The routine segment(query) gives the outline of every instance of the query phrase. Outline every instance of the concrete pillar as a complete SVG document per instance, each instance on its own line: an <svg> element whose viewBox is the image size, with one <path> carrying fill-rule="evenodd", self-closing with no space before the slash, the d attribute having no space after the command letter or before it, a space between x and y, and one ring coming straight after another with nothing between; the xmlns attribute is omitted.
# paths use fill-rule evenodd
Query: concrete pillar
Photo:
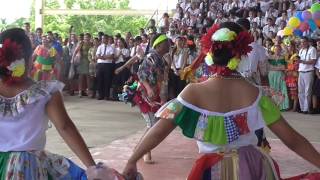
<svg viewBox="0 0 320 180"><path fill-rule="evenodd" d="M43 28L44 20L44 12L43 14L44 6L44 0L35 0L35 28L41 27L42 28Z"/></svg>

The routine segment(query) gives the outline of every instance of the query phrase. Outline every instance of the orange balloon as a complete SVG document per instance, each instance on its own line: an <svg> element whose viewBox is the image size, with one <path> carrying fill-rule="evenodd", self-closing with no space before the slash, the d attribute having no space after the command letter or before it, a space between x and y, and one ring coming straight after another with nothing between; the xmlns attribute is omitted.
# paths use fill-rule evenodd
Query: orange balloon
<svg viewBox="0 0 320 180"><path fill-rule="evenodd" d="M320 27L320 20L316 20L315 22L318 27Z"/></svg>

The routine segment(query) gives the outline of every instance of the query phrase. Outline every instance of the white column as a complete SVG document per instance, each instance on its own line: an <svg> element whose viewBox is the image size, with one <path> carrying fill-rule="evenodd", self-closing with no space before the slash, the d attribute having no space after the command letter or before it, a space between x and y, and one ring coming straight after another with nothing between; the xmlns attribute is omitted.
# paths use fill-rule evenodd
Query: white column
<svg viewBox="0 0 320 180"><path fill-rule="evenodd" d="M44 0L35 0L35 28L41 27L42 28L43 28L44 14L43 15L44 5Z"/></svg>

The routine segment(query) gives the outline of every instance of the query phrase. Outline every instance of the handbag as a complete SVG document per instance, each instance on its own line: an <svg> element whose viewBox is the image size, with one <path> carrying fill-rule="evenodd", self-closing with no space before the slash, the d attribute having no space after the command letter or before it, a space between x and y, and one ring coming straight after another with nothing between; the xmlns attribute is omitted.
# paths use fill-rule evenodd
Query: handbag
<svg viewBox="0 0 320 180"><path fill-rule="evenodd" d="M72 62L74 62L71 64L79 65L80 63L81 55L79 51L74 57Z"/></svg>
<svg viewBox="0 0 320 180"><path fill-rule="evenodd" d="M71 63L68 75L68 79L70 80L74 79L75 75L75 67L73 63Z"/></svg>

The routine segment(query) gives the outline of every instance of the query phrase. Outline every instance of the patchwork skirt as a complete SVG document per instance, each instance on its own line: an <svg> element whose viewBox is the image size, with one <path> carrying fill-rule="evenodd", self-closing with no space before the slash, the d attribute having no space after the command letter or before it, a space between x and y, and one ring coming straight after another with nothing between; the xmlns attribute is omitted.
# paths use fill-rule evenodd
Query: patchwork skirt
<svg viewBox="0 0 320 180"><path fill-rule="evenodd" d="M79 167L68 159L62 156L50 153L46 151L31 151L29 152L0 152L0 179L3 180L53 180L57 179L62 180L69 180L73 179L82 180L88 180L84 170Z"/></svg>
<svg viewBox="0 0 320 180"><path fill-rule="evenodd" d="M250 145L251 146L246 146L224 153L218 153L206 154L204 155L196 161L187 179L188 180L300 180L304 178L320 178L320 173L308 174L304 174L289 178L285 179L280 179L280 173L279 168L276 162L266 153L254 146Z"/></svg>

